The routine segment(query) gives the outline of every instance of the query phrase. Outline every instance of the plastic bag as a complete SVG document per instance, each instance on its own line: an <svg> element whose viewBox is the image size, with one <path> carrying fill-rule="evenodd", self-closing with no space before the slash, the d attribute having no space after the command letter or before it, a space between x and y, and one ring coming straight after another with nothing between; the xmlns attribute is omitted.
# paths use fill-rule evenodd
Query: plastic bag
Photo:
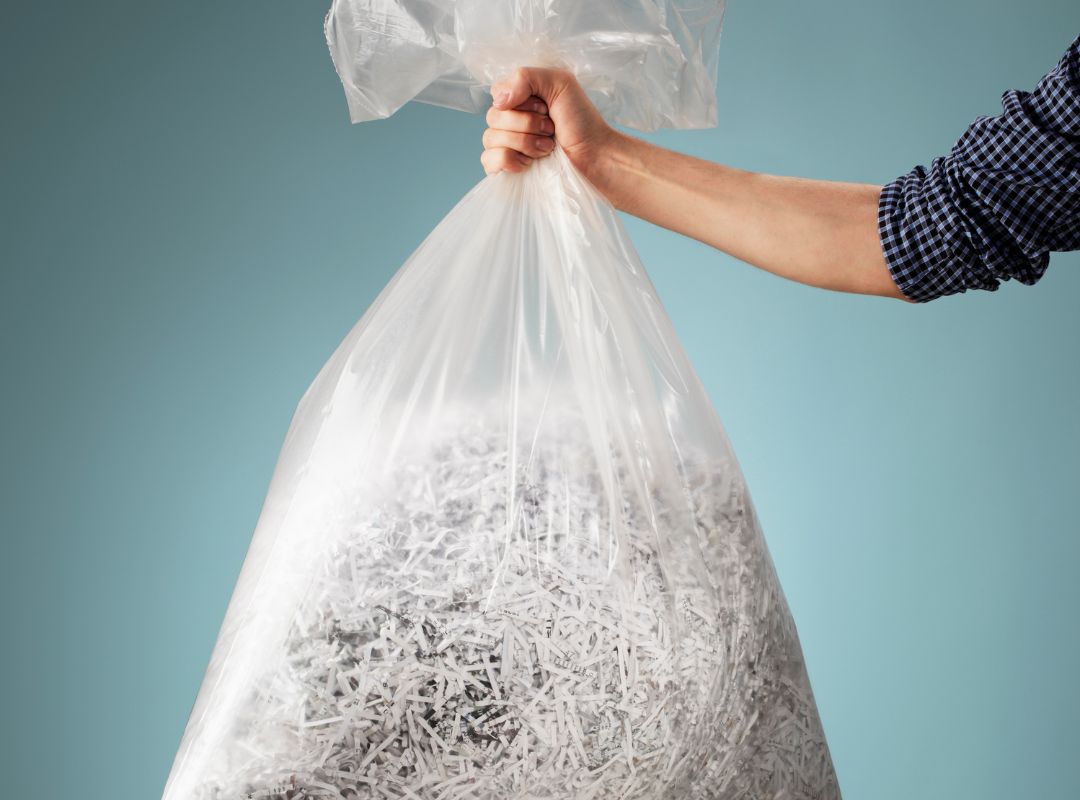
<svg viewBox="0 0 1080 800"><path fill-rule="evenodd" d="M614 211L557 149L521 175L498 174L479 183L423 242L324 366L297 408L251 545L165 791L165 800L239 800L243 798L410 798L414 800L739 798L838 799L839 792L792 620L729 442ZM595 2L598 15L643 5ZM696 102L678 96L660 105L687 108ZM627 80L614 96L638 90Z"/></svg>
<svg viewBox="0 0 1080 800"><path fill-rule="evenodd" d="M411 99L472 112L484 112L490 103L489 85L505 75L510 65L562 67L572 70L606 119L646 131L661 127L696 128L716 125L715 79L724 0L692 0L333 0L325 25L327 40L344 87L353 122L388 117Z"/></svg>

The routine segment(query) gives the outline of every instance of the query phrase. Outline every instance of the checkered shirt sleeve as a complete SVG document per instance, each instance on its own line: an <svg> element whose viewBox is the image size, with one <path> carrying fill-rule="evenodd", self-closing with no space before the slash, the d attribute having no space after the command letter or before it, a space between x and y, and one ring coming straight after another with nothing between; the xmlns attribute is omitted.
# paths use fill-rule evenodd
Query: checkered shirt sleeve
<svg viewBox="0 0 1080 800"><path fill-rule="evenodd" d="M883 188L879 202L879 234L886 262L899 289L909 299L922 302L971 289L996 290L1002 280L1015 279L1030 286L1040 279L1048 266L1050 251L1080 250L1080 37L1076 38L1056 67L1030 92L1010 91L1003 94L1001 115L977 118L945 157L934 159L928 167L919 166Z"/></svg>

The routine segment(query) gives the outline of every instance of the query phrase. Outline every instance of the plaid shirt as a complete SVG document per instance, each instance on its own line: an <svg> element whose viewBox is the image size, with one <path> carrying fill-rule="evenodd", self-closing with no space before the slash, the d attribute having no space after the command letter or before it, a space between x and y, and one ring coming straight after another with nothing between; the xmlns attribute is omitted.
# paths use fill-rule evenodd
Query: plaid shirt
<svg viewBox="0 0 1080 800"><path fill-rule="evenodd" d="M1031 285L1040 279L1048 266L1050 251L1080 250L1080 37L1076 38L1056 67L1031 92L1009 91L1002 96L1003 114L976 119L946 157L934 159L928 168L920 166L883 188L879 203L879 235L888 267L899 289L911 300L922 302L971 289L997 290L1000 281L1012 279Z"/></svg>

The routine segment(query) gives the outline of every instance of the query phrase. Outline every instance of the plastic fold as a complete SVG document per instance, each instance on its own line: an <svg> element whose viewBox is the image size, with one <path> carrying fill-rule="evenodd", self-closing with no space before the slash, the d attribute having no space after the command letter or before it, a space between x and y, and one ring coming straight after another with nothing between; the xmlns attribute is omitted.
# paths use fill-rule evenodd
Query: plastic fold
<svg viewBox="0 0 1080 800"><path fill-rule="evenodd" d="M212 800L329 798L439 800L735 800L835 800L840 794L794 625L729 441L614 210L558 148L521 175L491 175L472 189L420 245L322 368L295 411L256 530L165 790L165 800ZM482 21L478 3L337 1L327 25L353 109L383 116L413 97L469 107L505 61L489 47L508 25L527 42L540 30L565 60L626 67L607 74L607 111L644 124L702 124L713 112L711 80L720 6L641 2L496 4ZM648 89L676 76L670 92Z"/></svg>

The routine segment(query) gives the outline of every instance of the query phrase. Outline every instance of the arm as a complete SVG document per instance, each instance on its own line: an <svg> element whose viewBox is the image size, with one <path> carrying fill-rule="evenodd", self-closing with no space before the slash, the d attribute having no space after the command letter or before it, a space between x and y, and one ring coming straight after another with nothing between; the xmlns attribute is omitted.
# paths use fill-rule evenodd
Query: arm
<svg viewBox="0 0 1080 800"><path fill-rule="evenodd" d="M880 186L780 177L749 172L685 156L615 132L609 147L584 173L617 208L715 247L743 261L785 278L825 289L902 298L884 260L877 227Z"/></svg>
<svg viewBox="0 0 1080 800"><path fill-rule="evenodd" d="M976 119L947 156L903 175L885 187L777 177L751 173L673 153L619 133L605 123L570 73L526 68L493 88L494 106L489 113L483 160L485 169L519 171L551 151L553 132L577 168L618 208L711 245L777 275L822 288L886 296L921 302L974 288L992 290L1009 278L1033 285L1045 272L1051 251L1080 250L1080 36L1032 92L1005 92L1002 115Z"/></svg>
<svg viewBox="0 0 1080 800"><path fill-rule="evenodd" d="M751 173L666 150L618 132L606 124L569 72L532 68L518 70L509 81L493 86L494 105L488 116L483 163L489 173L505 170L519 172L552 150L554 134L573 163L615 207L658 225L702 241L748 263L789 279L826 289L903 298L887 268L878 235L879 186L780 177Z"/></svg>

